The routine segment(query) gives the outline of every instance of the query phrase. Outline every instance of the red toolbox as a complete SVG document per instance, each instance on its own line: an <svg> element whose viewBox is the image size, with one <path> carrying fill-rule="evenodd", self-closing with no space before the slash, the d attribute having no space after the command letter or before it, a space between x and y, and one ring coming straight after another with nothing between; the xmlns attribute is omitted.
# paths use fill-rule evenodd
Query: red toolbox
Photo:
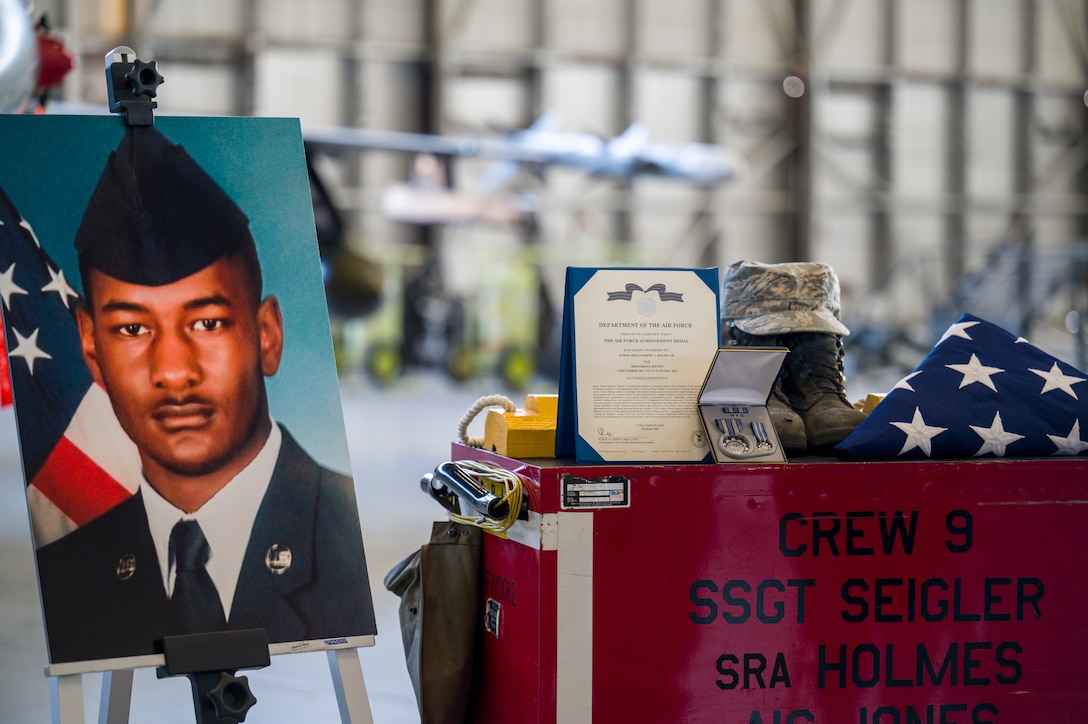
<svg viewBox="0 0 1088 724"><path fill-rule="evenodd" d="M531 514L504 537L487 535L484 548L485 622L474 722L500 723L639 722L741 724L955 724L1088 722L1088 690L1080 665L1088 644L1088 459L857 463L816 460L764 465L624 465L578 466L560 461L518 461L454 443L451 458L486 460L521 473L534 489Z"/></svg>

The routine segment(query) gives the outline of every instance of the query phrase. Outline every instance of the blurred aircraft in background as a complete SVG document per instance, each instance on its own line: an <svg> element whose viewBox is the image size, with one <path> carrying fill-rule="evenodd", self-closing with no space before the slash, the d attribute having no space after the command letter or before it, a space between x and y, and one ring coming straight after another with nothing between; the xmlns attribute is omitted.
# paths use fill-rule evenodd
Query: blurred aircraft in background
<svg viewBox="0 0 1088 724"><path fill-rule="evenodd" d="M387 185L382 198L382 212L391 220L426 226L473 223L509 225L531 224L535 210L532 197L503 187L524 169L538 174L547 167L560 166L578 170L593 178L629 182L640 176L661 177L707 189L739 178L745 163L722 147L709 143L651 143L646 125L637 122L613 138L559 131L560 116L548 111L528 127L497 136L463 137L302 124L318 238L331 313L343 319L369 318L364 368L375 381L390 382L407 366L443 365L454 379L467 379L483 369L495 368L511 389L523 386L538 370L541 352L551 352L556 315L541 292L539 275L520 261L509 268L495 268L487 280L491 287L502 287L503 299L520 299L518 304L504 304L503 315L521 313L517 319L499 321L495 310L484 311L477 300L450 295L443 285L441 259L432 247L423 249L424 261L412 269L396 272L405 275L389 294L383 291L387 268L355 250L347 239L347 226L314 164L316 157L356 150L414 154L411 179ZM456 158L475 157L495 162L467 190L455 187L446 174ZM106 108L53 102L51 113L107 114ZM483 340L483 328L499 330L496 339ZM373 330L390 327L384 337ZM482 298L496 290L489 288L478 295Z"/></svg>
<svg viewBox="0 0 1088 724"><path fill-rule="evenodd" d="M527 128L514 131L503 137L457 137L342 127L304 126L303 133L307 145L319 150L323 148L361 148L443 156L479 157L501 162L483 183L484 191L498 188L522 166L564 166L582 170L594 177L628 180L640 175L664 177L704 187L711 187L737 178L744 163L719 145L701 143L659 143L650 141L648 128L640 122L633 123L621 134L612 138L604 138L590 134L558 132L560 116L548 111Z"/></svg>
<svg viewBox="0 0 1088 724"><path fill-rule="evenodd" d="M381 207L384 215L391 220L420 225L465 223L473 222L508 226L524 222L535 209L531 197L519 194L497 194L493 188L475 192L454 190L448 183L445 163L433 154L421 153L414 157L410 180L391 183L383 190ZM307 145L307 153L314 153L313 146Z"/></svg>

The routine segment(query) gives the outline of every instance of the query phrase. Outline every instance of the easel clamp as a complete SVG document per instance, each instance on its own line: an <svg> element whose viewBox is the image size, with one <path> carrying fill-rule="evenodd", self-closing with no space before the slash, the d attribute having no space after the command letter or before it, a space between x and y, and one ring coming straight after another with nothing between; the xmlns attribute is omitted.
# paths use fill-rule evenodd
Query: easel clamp
<svg viewBox="0 0 1088 724"><path fill-rule="evenodd" d="M264 628L174 636L165 637L162 641L165 665L155 671L159 678L182 675L190 679L198 724L236 724L243 721L248 711L256 702L245 676L234 676L237 669L260 668L270 665L267 637Z"/></svg>
<svg viewBox="0 0 1088 724"><path fill-rule="evenodd" d="M154 125L153 109L157 107L157 103L151 99L157 94L157 89L165 80L157 70L155 61L145 62L136 58L133 50L125 45L112 49L105 57L107 87L110 112L124 115L127 125L141 126ZM115 60L116 56L120 56L120 60Z"/></svg>

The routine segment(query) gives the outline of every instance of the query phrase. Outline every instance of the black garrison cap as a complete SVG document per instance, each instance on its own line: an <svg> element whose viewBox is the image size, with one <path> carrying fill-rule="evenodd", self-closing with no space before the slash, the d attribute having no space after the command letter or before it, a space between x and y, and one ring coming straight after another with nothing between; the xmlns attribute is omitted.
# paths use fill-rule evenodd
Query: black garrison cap
<svg viewBox="0 0 1088 724"><path fill-rule="evenodd" d="M183 147L172 143L152 126L128 126L120 144L111 153L90 199L74 239L85 289L88 271L93 268L124 282L148 286L163 286L198 272L225 255L237 253L256 254L246 215L213 179L193 159Z"/></svg>

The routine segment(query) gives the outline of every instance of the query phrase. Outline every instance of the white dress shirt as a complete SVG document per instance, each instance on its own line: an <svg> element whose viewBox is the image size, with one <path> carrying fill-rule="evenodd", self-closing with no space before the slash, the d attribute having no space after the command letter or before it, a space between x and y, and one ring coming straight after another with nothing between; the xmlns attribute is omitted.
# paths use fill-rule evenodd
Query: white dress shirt
<svg viewBox="0 0 1088 724"><path fill-rule="evenodd" d="M151 535L155 545L167 597L171 596L175 578L174 560L170 553L170 538L174 525L182 519L196 519L209 544L210 556L206 568L221 598L225 617L229 620L232 602L252 529L278 457L282 439L280 428L273 422L271 432L260 452L249 465L194 513L185 513L166 500L144 478L140 484Z"/></svg>

